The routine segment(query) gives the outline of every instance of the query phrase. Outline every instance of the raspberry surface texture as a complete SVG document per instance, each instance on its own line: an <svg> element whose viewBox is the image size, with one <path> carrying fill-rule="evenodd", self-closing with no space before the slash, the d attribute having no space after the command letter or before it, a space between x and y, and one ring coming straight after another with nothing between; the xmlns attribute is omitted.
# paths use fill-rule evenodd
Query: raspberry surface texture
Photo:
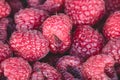
<svg viewBox="0 0 120 80"><path fill-rule="evenodd" d="M30 61L35 61L40 59L44 57L48 54L49 50L49 43L44 37L40 31L34 30L30 30L25 32L18 31L13 33L10 39L10 44L12 48L16 53L15 54L22 57L27 60Z"/></svg>
<svg viewBox="0 0 120 80"><path fill-rule="evenodd" d="M88 58L93 55L99 54L99 53L101 50L104 44L104 40L102 35L96 30L95 30L91 27L87 25L81 25L83 26L78 26L78 27L73 34L72 42L72 46L70 50L70 54L76 56L77 56L82 60L84 61Z"/></svg>
<svg viewBox="0 0 120 80"><path fill-rule="evenodd" d="M44 21L42 27L43 27L42 31L43 29L43 34L47 39L47 41L48 39L50 43L49 48L50 46L50 51L53 53L63 53L68 50L71 44L71 37L70 32L72 28L72 23L68 16L64 14L61 13L61 14L54 15L48 18Z"/></svg>
<svg viewBox="0 0 120 80"><path fill-rule="evenodd" d="M65 13L70 16L74 24L79 25L79 24L92 25L96 23L103 15L105 12L105 4L103 0L66 0L65 3Z"/></svg>
<svg viewBox="0 0 120 80"><path fill-rule="evenodd" d="M24 8L26 9L22 9L17 13L16 13L14 18L15 20L15 22L17 26L16 25L17 30L26 29L37 29L47 17L48 15L46 11L33 8Z"/></svg>
<svg viewBox="0 0 120 80"><path fill-rule="evenodd" d="M82 72L84 76L85 80L118 80L117 77L114 67L115 62L113 58L111 56L103 54L99 54L101 55L97 55L90 57L84 64L83 62Z"/></svg>
<svg viewBox="0 0 120 80"><path fill-rule="evenodd" d="M1 63L1 68L3 71L5 78L6 76L8 80L29 80L30 78L30 76L32 71L31 67L27 61L19 57L15 57L13 58L9 58L5 60Z"/></svg>

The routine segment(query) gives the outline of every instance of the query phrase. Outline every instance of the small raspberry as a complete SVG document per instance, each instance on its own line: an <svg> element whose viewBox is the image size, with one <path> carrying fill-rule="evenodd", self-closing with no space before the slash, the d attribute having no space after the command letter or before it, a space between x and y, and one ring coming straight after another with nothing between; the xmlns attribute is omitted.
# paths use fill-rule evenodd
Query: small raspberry
<svg viewBox="0 0 120 80"><path fill-rule="evenodd" d="M56 68L61 72L62 76L63 79L61 80L81 80L82 76L81 78L81 70L80 72L81 63L80 59L74 56L64 56L60 58L57 63Z"/></svg>
<svg viewBox="0 0 120 80"><path fill-rule="evenodd" d="M61 80L61 75L55 68L51 66L46 63L44 63L36 62L33 66L33 71L34 71L32 76L32 80L43 80L41 79L46 80L44 79L48 80ZM43 77L44 75L44 78Z"/></svg>
<svg viewBox="0 0 120 80"><path fill-rule="evenodd" d="M65 3L65 10L66 14L70 16L73 22L73 23L77 25L78 24L93 25L102 17L105 11L105 4L103 0L66 0Z"/></svg>
<svg viewBox="0 0 120 80"><path fill-rule="evenodd" d="M119 51L120 47L120 38L116 39L113 39L109 40L107 44L106 44L102 50L102 53L111 55L115 60L116 62L120 63L120 49Z"/></svg>
<svg viewBox="0 0 120 80"><path fill-rule="evenodd" d="M19 56L20 56L29 61L35 61L40 59L46 56L47 53L48 55L49 50L48 45L49 47L49 43L44 37L41 33L42 32L40 32L36 30L31 30L24 32L18 31L13 33L10 39L10 44L13 50L17 52L15 53Z"/></svg>
<svg viewBox="0 0 120 80"><path fill-rule="evenodd" d="M6 17L10 14L11 10L11 9L8 3L3 0L0 0L0 18L2 18Z"/></svg>
<svg viewBox="0 0 120 80"><path fill-rule="evenodd" d="M115 74L114 66L115 62L113 58L111 56L103 54L99 54L101 55L97 55L90 57L84 64L83 62L82 72L84 76L85 80L118 80L117 77L116 72Z"/></svg>
<svg viewBox="0 0 120 80"><path fill-rule="evenodd" d="M120 17L120 11L117 11L115 12L109 16L109 17L105 23L103 28L103 32L105 36L107 39L108 40L115 38L116 38L120 37L120 21L119 23Z"/></svg>
<svg viewBox="0 0 120 80"><path fill-rule="evenodd" d="M36 7L41 4L42 4L42 0L27 0L28 5L32 7ZM44 1L45 0L43 0L43 1Z"/></svg>
<svg viewBox="0 0 120 80"><path fill-rule="evenodd" d="M105 1L106 13L109 14L114 12L120 10L120 0L103 0Z"/></svg>
<svg viewBox="0 0 120 80"><path fill-rule="evenodd" d="M48 16L47 12L43 11L44 10L40 10L33 8L24 8L26 9L21 9L17 14L16 12L14 19L15 17L15 23L18 25L16 26L17 30L21 30L22 28L25 29L35 29L39 27L42 23Z"/></svg>
<svg viewBox="0 0 120 80"><path fill-rule="evenodd" d="M2 18L0 21L0 41L1 41L5 42L7 39L7 31L9 23L9 20L6 18Z"/></svg>
<svg viewBox="0 0 120 80"><path fill-rule="evenodd" d="M18 57L13 57L15 58L9 58L5 60L1 63L1 67L4 73L4 76L7 77L8 80L29 80L30 76L32 70L31 67L28 62L23 59Z"/></svg>
<svg viewBox="0 0 120 80"><path fill-rule="evenodd" d="M72 42L72 46L70 52L71 55L73 55L77 56L82 60L84 61L89 57L93 55L99 54L99 53L102 48L104 44L104 40L102 35L96 30L95 30L91 27L87 25L81 25L83 26L78 26L78 27L75 31L73 35Z"/></svg>
<svg viewBox="0 0 120 80"><path fill-rule="evenodd" d="M12 53L12 52L8 45L3 43L3 42L0 41L0 62L10 57Z"/></svg>
<svg viewBox="0 0 120 80"><path fill-rule="evenodd" d="M64 14L61 13L61 14L54 15L48 18L44 21L42 26L43 28L43 35L49 40L50 44L49 47L50 45L50 51L53 53L63 53L69 49L71 42L70 36L71 38L70 33L70 32L72 28L72 24L70 19L69 18L69 17Z"/></svg>

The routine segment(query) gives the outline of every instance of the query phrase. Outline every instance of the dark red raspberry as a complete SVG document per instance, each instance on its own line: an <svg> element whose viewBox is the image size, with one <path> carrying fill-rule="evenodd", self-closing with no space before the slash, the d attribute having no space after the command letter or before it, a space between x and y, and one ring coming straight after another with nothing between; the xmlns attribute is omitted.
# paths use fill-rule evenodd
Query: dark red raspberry
<svg viewBox="0 0 120 80"><path fill-rule="evenodd" d="M36 62L33 67L33 71L34 71L32 76L32 80L46 80L44 79L49 80L61 80L61 75L55 68L51 66L46 63L44 63Z"/></svg>
<svg viewBox="0 0 120 80"><path fill-rule="evenodd" d="M120 37L120 21L119 23L120 17L120 11L118 11L114 12L114 13L110 15L105 24L103 28L103 32L106 38L109 40L111 39Z"/></svg>
<svg viewBox="0 0 120 80"><path fill-rule="evenodd" d="M0 0L0 18L2 18L6 17L10 14L11 10L11 9L8 3L3 0Z"/></svg>
<svg viewBox="0 0 120 80"><path fill-rule="evenodd" d="M9 4L11 8L12 9L11 14L14 15L14 13L18 12L20 9L24 8L22 4L21 0L6 0Z"/></svg>
<svg viewBox="0 0 120 80"><path fill-rule="evenodd" d="M40 59L46 56L47 53L48 55L49 50L48 45L49 47L49 43L44 37L41 33L42 32L40 32L36 30L31 30L24 32L18 31L13 33L10 39L10 44L13 50L17 52L15 53L19 56L20 56L29 61L35 61Z"/></svg>
<svg viewBox="0 0 120 80"><path fill-rule="evenodd" d="M102 50L102 53L111 55L115 60L115 61L120 63L120 49L119 51L120 47L120 38L116 39L113 39L109 40L109 41L104 47Z"/></svg>
<svg viewBox="0 0 120 80"><path fill-rule="evenodd" d="M103 54L98 55L94 56L93 56L88 59L84 64L83 62L82 73L84 76L85 80L118 80L117 77L116 73L115 72L114 66L115 62L113 58L111 56Z"/></svg>
<svg viewBox="0 0 120 80"><path fill-rule="evenodd" d="M96 23L103 15L105 11L105 4L103 0L66 0L65 3L65 10L66 14L70 16L74 24L79 24L92 25Z"/></svg>
<svg viewBox="0 0 120 80"><path fill-rule="evenodd" d="M13 58L9 58L5 60L1 63L1 67L4 73L4 76L7 77L8 80L29 80L31 73L32 70L31 67L28 62L23 59L19 57L15 57Z"/></svg>
<svg viewBox="0 0 120 80"><path fill-rule="evenodd" d="M6 18L2 18L0 21L0 41L1 41L5 42L7 39L7 31L9 23L9 20Z"/></svg>
<svg viewBox="0 0 120 80"><path fill-rule="evenodd" d="M48 16L47 12L43 11L44 10L40 10L33 8L24 8L26 9L21 9L17 14L16 12L14 19L15 17L15 23L17 24L16 28L18 29L16 30L27 29L35 29L39 27L42 23Z"/></svg>
<svg viewBox="0 0 120 80"><path fill-rule="evenodd" d="M81 63L80 59L74 56L70 56L66 55L68 56L64 56L58 60L56 67L61 73L62 75L62 80L81 80L82 76L81 78L81 72L80 67L81 69Z"/></svg>
<svg viewBox="0 0 120 80"><path fill-rule="evenodd" d="M73 35L72 42L72 46L70 52L71 55L73 55L77 56L82 60L84 61L85 60L89 57L93 55L99 54L99 53L101 50L104 44L104 40L102 35L96 30L95 30L91 27L87 25L81 25L83 26L78 26L78 27L75 31Z"/></svg>
<svg viewBox="0 0 120 80"><path fill-rule="evenodd" d="M103 0L105 1L106 11L107 14L112 13L116 11L120 10L120 0Z"/></svg>
<svg viewBox="0 0 120 80"><path fill-rule="evenodd" d="M69 49L71 42L70 36L71 38L70 33L70 32L72 28L72 23L68 16L65 16L67 15L61 13L61 14L54 15L48 18L44 21L42 26L43 28L43 35L49 40L50 44L49 47L50 45L50 51L53 53L63 53Z"/></svg>
<svg viewBox="0 0 120 80"><path fill-rule="evenodd" d="M3 43L3 42L0 41L0 62L8 58L12 55L12 52L8 45Z"/></svg>
<svg viewBox="0 0 120 80"><path fill-rule="evenodd" d="M32 7L36 7L41 4L42 4L42 2L46 1L44 0L27 0L28 5Z"/></svg>

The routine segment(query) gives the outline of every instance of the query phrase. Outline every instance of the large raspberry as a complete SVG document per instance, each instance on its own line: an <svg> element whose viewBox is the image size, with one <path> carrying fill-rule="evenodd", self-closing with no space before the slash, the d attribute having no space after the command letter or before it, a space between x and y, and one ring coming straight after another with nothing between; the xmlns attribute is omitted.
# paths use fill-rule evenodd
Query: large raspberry
<svg viewBox="0 0 120 80"><path fill-rule="evenodd" d="M7 31L8 27L7 27L9 23L9 20L6 18L2 18L0 21L0 41L1 41L5 42L7 39Z"/></svg>
<svg viewBox="0 0 120 80"><path fill-rule="evenodd" d="M109 14L116 11L120 10L120 0L103 0L105 1L106 13Z"/></svg>
<svg viewBox="0 0 120 80"><path fill-rule="evenodd" d="M105 36L108 40L111 39L120 37L120 21L119 23L120 17L120 11L118 11L114 12L114 13L110 15L105 24L103 28L103 32Z"/></svg>
<svg viewBox="0 0 120 80"><path fill-rule="evenodd" d="M50 44L50 51L53 53L63 53L69 49L71 42L70 36L71 38L70 33L70 32L72 28L72 24L70 19L69 18L69 17L64 14L61 13L61 14L54 15L48 18L44 21L42 26L43 28L43 35L49 40Z"/></svg>
<svg viewBox="0 0 120 80"><path fill-rule="evenodd" d="M115 60L116 62L120 63L120 49L119 51L120 47L120 38L116 39L113 39L109 40L109 41L104 47L102 50L102 53L111 55Z"/></svg>
<svg viewBox="0 0 120 80"><path fill-rule="evenodd" d="M36 30L31 30L24 32L18 31L13 33L10 39L10 44L13 50L17 52L15 53L19 56L20 56L29 61L33 61L38 60L46 56L47 53L48 55L49 50L48 45L49 47L49 43L48 42L41 33L42 32L40 32Z"/></svg>
<svg viewBox="0 0 120 80"><path fill-rule="evenodd" d="M65 11L67 15L69 15L74 23L75 24L81 24L92 25L96 23L103 15L105 11L105 4L103 0L66 0L65 3Z"/></svg>
<svg viewBox="0 0 120 80"><path fill-rule="evenodd" d="M11 10L11 9L8 3L3 0L0 0L0 18L2 18L6 17L10 14Z"/></svg>
<svg viewBox="0 0 120 80"><path fill-rule="evenodd" d="M82 78L81 72L80 67L81 69L81 63L80 59L74 56L64 56L58 60L56 67L61 73L62 75L62 80L81 80Z"/></svg>
<svg viewBox="0 0 120 80"><path fill-rule="evenodd" d="M81 25L83 26L78 26L78 27L75 31L73 35L72 46L70 52L71 55L73 55L77 56L82 60L84 61L85 60L89 57L93 55L99 54L99 53L102 48L104 44L104 40L102 35L96 30L95 30L91 27L87 25Z"/></svg>
<svg viewBox="0 0 120 80"><path fill-rule="evenodd" d="M84 76L85 80L118 80L117 77L116 73L115 72L114 66L115 62L113 58L111 56L103 54L101 54L99 55L93 56L91 57L84 63L83 64L82 72Z"/></svg>
<svg viewBox="0 0 120 80"><path fill-rule="evenodd" d="M33 71L34 71L32 75L32 79L30 80L61 80L61 75L55 68L51 66L46 63L44 63L36 62L33 67Z"/></svg>
<svg viewBox="0 0 120 80"><path fill-rule="evenodd" d="M35 29L39 27L42 23L48 16L47 12L46 12L43 10L41 10L33 8L24 8L26 9L21 9L17 14L16 12L14 19L15 17L15 23L17 24L17 28L16 26L17 30L21 30L22 28L25 29Z"/></svg>
<svg viewBox="0 0 120 80"><path fill-rule="evenodd" d="M10 48L7 44L5 44L0 41L0 62L8 58L12 55L12 52Z"/></svg>
<svg viewBox="0 0 120 80"><path fill-rule="evenodd" d="M6 76L8 80L29 80L30 76L32 70L31 67L28 62L23 59L18 57L13 57L15 58L9 58L5 60L1 63L1 67L3 71L5 78Z"/></svg>

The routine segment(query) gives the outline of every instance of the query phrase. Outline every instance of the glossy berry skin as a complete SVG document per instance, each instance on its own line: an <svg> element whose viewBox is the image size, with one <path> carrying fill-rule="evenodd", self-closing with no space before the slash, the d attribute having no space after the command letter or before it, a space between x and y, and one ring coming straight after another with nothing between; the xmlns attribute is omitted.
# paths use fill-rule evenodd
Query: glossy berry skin
<svg viewBox="0 0 120 80"><path fill-rule="evenodd" d="M120 10L120 0L103 0L105 1L106 13L109 14L114 12Z"/></svg>
<svg viewBox="0 0 120 80"><path fill-rule="evenodd" d="M16 12L14 19L17 26L16 25L17 30L19 30L24 29L22 30L27 29L37 29L47 17L48 16L47 12L46 12L43 10L41 10L33 8L24 8L26 9L21 9L17 14Z"/></svg>
<svg viewBox="0 0 120 80"><path fill-rule="evenodd" d="M56 69L57 68L60 73L61 71L62 76L62 80L82 80L81 75L81 69L80 71L81 66L81 62L79 58L74 56L72 56L66 55L68 56L64 56L59 59L56 65Z"/></svg>
<svg viewBox="0 0 120 80"><path fill-rule="evenodd" d="M0 3L0 18L4 18L8 16L10 14L11 10L11 9L8 3L3 0L1 0Z"/></svg>
<svg viewBox="0 0 120 80"><path fill-rule="evenodd" d="M36 30L28 30L30 31L26 31L24 32L18 31L13 33L10 39L10 45L12 49L16 52L15 54L19 56L24 58L25 59L29 61L35 61L40 59L44 57L48 54L49 50L48 45L49 47L49 43L44 37L41 33L42 32L40 32Z"/></svg>
<svg viewBox="0 0 120 80"><path fill-rule="evenodd" d="M50 46L49 44L50 50L51 52L56 54L57 53L61 53L61 54L68 50L70 46L71 42L71 39L70 32L72 28L72 24L70 19L69 18L69 17L64 14L61 13L61 14L54 15L46 19L43 23L42 28L43 26L42 32L43 30L43 34L47 39L48 41L49 39L50 44Z"/></svg>
<svg viewBox="0 0 120 80"><path fill-rule="evenodd" d="M120 63L120 49L119 51L120 47L120 38L115 39L109 40L107 44L103 47L102 52L102 53L110 55L114 58L117 63Z"/></svg>
<svg viewBox="0 0 120 80"><path fill-rule="evenodd" d="M111 39L120 37L120 22L119 24L120 16L120 11L117 11L115 12L109 16L103 28L103 33L108 41L109 40Z"/></svg>
<svg viewBox="0 0 120 80"><path fill-rule="evenodd" d="M75 25L83 24L88 25L92 25L96 23L103 15L105 12L105 4L103 0L66 0L65 3L65 13L70 16L72 20Z"/></svg>
<svg viewBox="0 0 120 80"><path fill-rule="evenodd" d="M30 78L31 73L32 71L31 67L27 61L19 57L14 57L12 58L12 57L5 60L1 63L1 68L3 71L5 77L9 80L29 80Z"/></svg>
<svg viewBox="0 0 120 80"><path fill-rule="evenodd" d="M34 70L32 77L32 79L30 80L46 80L44 79L49 80L61 80L61 74L53 67L46 63L44 63L36 62L33 66L33 72Z"/></svg>
<svg viewBox="0 0 120 80"><path fill-rule="evenodd" d="M4 44L4 43L0 41L0 62L1 62L6 59L10 57L12 54L12 52L10 48L7 44Z"/></svg>
<svg viewBox="0 0 120 80"><path fill-rule="evenodd" d="M115 72L114 67L115 62L113 58L111 56L103 54L99 54L101 55L96 55L91 57L84 63L83 64L82 70L81 70L83 75L85 79L86 80L118 80Z"/></svg>
<svg viewBox="0 0 120 80"><path fill-rule="evenodd" d="M102 48L104 44L104 40L102 35L96 30L95 30L91 27L87 25L81 25L83 26L78 26L78 27L73 34L72 42L72 46L70 50L70 54L76 56L77 56L82 60L84 61L88 58L93 55L99 54L99 53Z"/></svg>

